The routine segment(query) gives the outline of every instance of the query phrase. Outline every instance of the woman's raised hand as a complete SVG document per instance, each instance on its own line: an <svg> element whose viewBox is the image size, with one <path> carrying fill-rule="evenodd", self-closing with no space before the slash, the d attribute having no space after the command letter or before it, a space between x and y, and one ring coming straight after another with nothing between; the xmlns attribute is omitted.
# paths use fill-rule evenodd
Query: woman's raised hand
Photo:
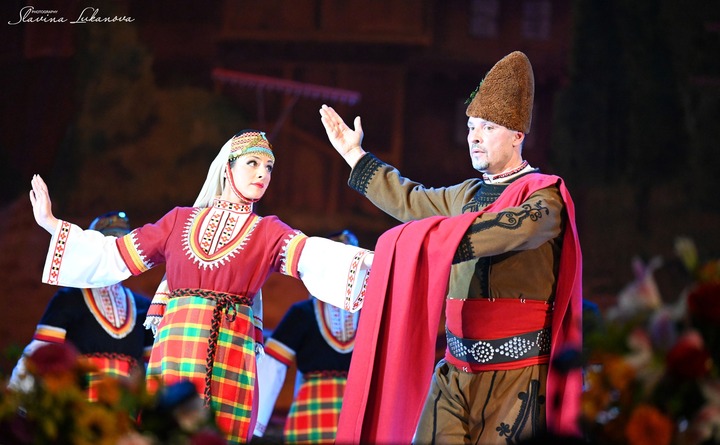
<svg viewBox="0 0 720 445"><path fill-rule="evenodd" d="M321 121L332 145L352 168L365 153L361 145L364 134L362 128L360 116L357 116L354 121L354 129L350 128L332 107L323 104L319 111L321 116Z"/></svg>
<svg viewBox="0 0 720 445"><path fill-rule="evenodd" d="M31 203L33 207L33 213L37 224L46 230L51 234L54 234L58 221L53 215L51 207L51 202L47 186L43 179L36 173L31 180L32 189L29 193Z"/></svg>

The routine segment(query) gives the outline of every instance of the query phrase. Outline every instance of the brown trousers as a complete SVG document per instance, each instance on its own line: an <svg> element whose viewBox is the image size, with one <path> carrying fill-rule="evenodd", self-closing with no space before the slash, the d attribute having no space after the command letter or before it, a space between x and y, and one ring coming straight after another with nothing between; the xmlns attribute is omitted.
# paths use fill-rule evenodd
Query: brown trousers
<svg viewBox="0 0 720 445"><path fill-rule="evenodd" d="M477 373L465 372L448 363L443 359L436 365L427 399L423 408L413 442L417 445L436 444L457 444L504 445L517 443L545 432L545 394L548 365L537 365L509 371L489 371Z"/></svg>

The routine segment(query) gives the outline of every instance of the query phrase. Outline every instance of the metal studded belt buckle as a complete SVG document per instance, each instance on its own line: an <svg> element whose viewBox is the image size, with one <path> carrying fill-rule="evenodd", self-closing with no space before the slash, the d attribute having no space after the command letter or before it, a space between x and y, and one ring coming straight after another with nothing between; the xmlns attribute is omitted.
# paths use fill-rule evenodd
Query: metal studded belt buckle
<svg viewBox="0 0 720 445"><path fill-rule="evenodd" d="M455 358L469 363L482 364L494 364L505 363L538 356L549 354L550 350L551 331L549 327L543 329L515 336L489 340L478 340L461 338L456 336L446 329L447 342L449 351Z"/></svg>

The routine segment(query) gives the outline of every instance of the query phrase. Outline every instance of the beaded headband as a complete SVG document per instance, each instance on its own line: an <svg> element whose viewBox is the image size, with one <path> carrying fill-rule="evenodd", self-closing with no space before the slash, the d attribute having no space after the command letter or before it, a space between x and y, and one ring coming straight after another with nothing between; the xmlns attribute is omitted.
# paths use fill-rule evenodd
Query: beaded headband
<svg viewBox="0 0 720 445"><path fill-rule="evenodd" d="M265 132L254 130L243 130L235 135L232 140L228 161L232 161L241 156L253 153L263 155L269 158L274 162L275 158L272 150L272 146L265 136Z"/></svg>

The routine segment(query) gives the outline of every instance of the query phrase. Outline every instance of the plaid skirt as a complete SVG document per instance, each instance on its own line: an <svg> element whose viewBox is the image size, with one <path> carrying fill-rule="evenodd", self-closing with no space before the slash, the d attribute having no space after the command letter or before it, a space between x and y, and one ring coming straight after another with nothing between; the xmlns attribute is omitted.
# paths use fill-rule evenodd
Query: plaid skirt
<svg viewBox="0 0 720 445"><path fill-rule="evenodd" d="M107 353L95 353L82 356L97 369L94 371L87 372L87 395L89 401L95 402L99 401L98 394L102 381L107 378L118 379L122 379L129 378L133 372L139 372L140 368L137 361L133 357L121 354Z"/></svg>
<svg viewBox="0 0 720 445"><path fill-rule="evenodd" d="M347 376L325 376L321 374L311 374L303 376L303 382L300 388L287 416L283 434L285 443L334 444L339 417Z"/></svg>
<svg viewBox="0 0 720 445"><path fill-rule="evenodd" d="M153 346L147 373L149 391L157 390L158 384L168 385L183 380L188 380L194 383L200 395L204 395L214 413L219 428L225 433L230 444L243 443L249 441L256 376L253 315L250 307L242 304L233 305L234 310L223 310L218 325L213 329L216 304L214 300L197 296L183 296L169 300Z"/></svg>

